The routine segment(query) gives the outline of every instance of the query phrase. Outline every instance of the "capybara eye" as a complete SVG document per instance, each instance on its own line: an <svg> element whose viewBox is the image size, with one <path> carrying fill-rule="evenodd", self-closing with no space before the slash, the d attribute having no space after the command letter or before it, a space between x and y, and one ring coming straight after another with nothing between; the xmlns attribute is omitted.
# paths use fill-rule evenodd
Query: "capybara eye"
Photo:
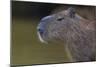
<svg viewBox="0 0 100 67"><path fill-rule="evenodd" d="M61 21L65 18L61 17L63 18L58 18L57 21Z"/></svg>

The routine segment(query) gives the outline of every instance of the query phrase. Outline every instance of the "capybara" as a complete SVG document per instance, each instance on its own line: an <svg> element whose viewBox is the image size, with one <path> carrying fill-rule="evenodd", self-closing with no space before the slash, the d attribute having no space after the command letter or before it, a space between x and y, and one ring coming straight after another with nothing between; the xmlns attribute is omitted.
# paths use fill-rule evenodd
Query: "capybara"
<svg viewBox="0 0 100 67"><path fill-rule="evenodd" d="M53 44L53 42L56 43L56 42L61 43L65 46L65 49L66 53L69 53L70 62L85 61L94 61L96 60L95 56L96 58L96 30L95 25L96 27L96 21L94 20L95 21L91 20L93 21L88 20L77 14L76 10L72 7L71 7L66 10L64 10L60 12L53 14L52 14L41 19L40 22L37 27L37 31L39 38L41 42L48 43L52 42Z"/></svg>

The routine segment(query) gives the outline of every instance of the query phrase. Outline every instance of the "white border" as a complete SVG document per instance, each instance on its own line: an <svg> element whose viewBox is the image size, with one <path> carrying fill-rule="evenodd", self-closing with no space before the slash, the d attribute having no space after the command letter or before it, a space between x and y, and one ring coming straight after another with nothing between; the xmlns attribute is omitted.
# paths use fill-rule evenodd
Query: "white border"
<svg viewBox="0 0 100 67"><path fill-rule="evenodd" d="M71 4L75 4L88 5L96 5L96 0L15 0L18 1L22 1L35 2L45 2L54 3L58 3Z"/></svg>
<svg viewBox="0 0 100 67"><path fill-rule="evenodd" d="M0 67L5 67L9 66L10 62L10 1L8 0L0 0Z"/></svg>

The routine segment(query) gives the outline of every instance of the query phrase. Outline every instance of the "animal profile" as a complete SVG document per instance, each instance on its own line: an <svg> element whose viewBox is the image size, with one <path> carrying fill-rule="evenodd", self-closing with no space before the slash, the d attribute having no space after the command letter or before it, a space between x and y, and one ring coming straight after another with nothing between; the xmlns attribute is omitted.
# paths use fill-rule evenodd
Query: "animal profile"
<svg viewBox="0 0 100 67"><path fill-rule="evenodd" d="M95 24L96 24L95 20L93 21L92 21L85 19L79 15L77 13L73 7L71 7L66 10L64 10L60 12L47 16L41 19L39 25L38 23L37 30L38 36L41 42L45 43L56 42L60 42L65 46L65 50L67 54L68 53L70 54L69 59L70 57L70 62L85 61L95 61L96 49L96 31Z"/></svg>

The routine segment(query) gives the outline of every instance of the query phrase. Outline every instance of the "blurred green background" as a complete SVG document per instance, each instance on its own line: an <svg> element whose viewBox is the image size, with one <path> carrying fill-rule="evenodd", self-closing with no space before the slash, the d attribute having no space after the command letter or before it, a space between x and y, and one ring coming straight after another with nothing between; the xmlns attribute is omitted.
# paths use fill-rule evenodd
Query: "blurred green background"
<svg viewBox="0 0 100 67"><path fill-rule="evenodd" d="M13 18L13 22L12 26L13 24L12 35L12 46L11 50L12 48L11 52L12 50L11 60L11 64L16 65L20 65L35 64L39 64L48 63L52 63L65 62L66 60L66 58L63 45L51 44L44 44L40 42L37 36L36 29L37 24L32 22L36 22L38 23L39 21L35 19L34 21L31 19L19 19L15 18L14 20Z"/></svg>
<svg viewBox="0 0 100 67"><path fill-rule="evenodd" d="M11 1L11 15L12 13L11 19L12 23L11 21L11 65L25 65L36 64L40 64L57 63L68 62L69 58L67 58L67 54L66 54L64 49L65 49L63 44L45 44L40 42L37 35L37 31L36 29L39 22L41 18L50 14L55 13L58 11L64 10L71 5L59 4L42 3L30 2L13 1ZM81 15L85 15L87 13L93 14L93 16L85 16L85 18L86 18L90 19L88 18L92 17L92 19L94 19L95 11L95 7L86 7L81 6L80 8L83 7L82 9L84 9L83 12L79 12ZM84 10L87 10L86 9L90 9L86 12ZM78 7L76 6L78 5L74 6L74 7ZM81 10L79 8L77 9ZM92 12L87 12L90 11ZM83 13L84 12L85 12L85 14ZM83 8L87 8L85 9Z"/></svg>
<svg viewBox="0 0 100 67"><path fill-rule="evenodd" d="M40 42L37 35L37 25L39 22L41 18L42 17L48 15L55 6L56 8L56 5L37 3L20 2L16 1L18 2L13 1L15 2L12 2L12 23L11 21L12 26L11 29L12 29L11 33L12 31L12 36L11 43L12 41L11 48L11 64L14 65L19 65L40 64L51 63L55 63L66 62L67 57L64 50L64 46L60 44L45 44Z"/></svg>

